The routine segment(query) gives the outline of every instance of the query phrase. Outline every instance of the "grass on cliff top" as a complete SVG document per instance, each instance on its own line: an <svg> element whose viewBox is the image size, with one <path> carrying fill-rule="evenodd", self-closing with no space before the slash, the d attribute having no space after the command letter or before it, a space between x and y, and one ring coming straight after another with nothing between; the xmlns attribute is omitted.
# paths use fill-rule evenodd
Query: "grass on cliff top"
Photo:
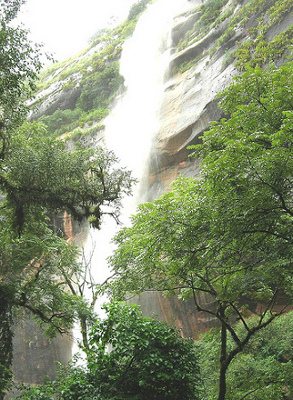
<svg viewBox="0 0 293 400"><path fill-rule="evenodd" d="M73 89L78 85L80 88L80 94L76 101L73 109L60 110L56 110L50 115L44 115L39 119L48 126L48 134L56 136L63 135L75 131L85 132L92 131L96 125L102 126L101 121L108 114L110 104L119 90L123 89L123 79L119 72L119 64L123 43L133 32L139 17L149 4L156 0L141 0L133 5L130 10L128 17L123 23L111 30L107 29L99 30L91 39L91 45L80 53L62 62L53 64L49 67L42 71L38 85L37 93L44 94L35 104L36 106L45 100L46 96L50 94L50 89L55 82L62 82L62 90L68 90ZM76 137L80 136L78 132Z"/></svg>
<svg viewBox="0 0 293 400"><path fill-rule="evenodd" d="M242 5L242 0L234 0L230 1L222 0L209 0L200 7L194 10L194 12L200 12L201 15L193 27L178 44L178 51L182 50L202 39L209 32L220 23L224 21L228 22L226 29L209 50L211 58L220 48L230 53L226 58L226 63L236 61L235 65L240 70L245 69L247 65L261 66L272 60L277 60L283 58L291 59L292 53L293 32L292 26L277 35L269 42L266 38L266 34L271 27L279 25L282 21L293 9L293 0L251 0ZM192 67L204 54L198 54L196 60L191 60L178 67L178 72L183 72ZM245 32L246 40L233 43L233 38L236 29L241 29ZM224 49L229 40L234 47L234 50L230 52L230 48Z"/></svg>

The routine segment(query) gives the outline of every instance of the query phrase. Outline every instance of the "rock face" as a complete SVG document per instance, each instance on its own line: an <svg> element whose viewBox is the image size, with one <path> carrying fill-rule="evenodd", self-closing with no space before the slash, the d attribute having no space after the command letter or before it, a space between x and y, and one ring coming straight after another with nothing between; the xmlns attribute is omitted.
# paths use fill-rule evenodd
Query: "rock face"
<svg viewBox="0 0 293 400"><path fill-rule="evenodd" d="M35 120L39 118L43 115L49 115L53 114L57 110L70 110L75 108L76 101L80 95L81 91L79 84L81 78L81 74L77 73L63 80L59 79L51 84L48 88L40 92L33 100L29 105L32 109L30 117L31 120ZM47 78L50 79L54 79L54 75ZM59 74L62 73L62 70L57 73Z"/></svg>
<svg viewBox="0 0 293 400"><path fill-rule="evenodd" d="M198 143L202 134L208 129L211 122L219 120L223 115L219 108L217 95L230 84L233 77L240 73L233 62L233 58L229 61L228 55L236 51L243 42L250 40L249 28L257 25L257 18L267 19L267 9L273 5L275 1L266 1L262 11L252 13L246 25L233 26L232 32L228 40L220 42L233 18L238 15L240 8L240 2L229 0L221 10L220 15L232 8L233 14L213 27L200 39L179 52L176 48L177 44L199 19L201 14L195 6L197 2L192 2L190 11L184 15L180 15L175 19L172 34L172 40L173 52L170 64L169 78L166 83L165 92L160 114L160 127L154 145L149 167L151 197L158 194L179 174L189 176L197 173L198 165L188 159L189 152L187 146ZM293 18L289 9L284 14L282 20L271 24L267 30L265 36L267 43L292 26ZM179 66L186 62L191 62L191 66L184 73L176 72ZM282 63L286 58L267 59L268 62ZM248 6L252 1L243 4ZM156 185L156 191L151 189ZM215 45L219 42L219 48Z"/></svg>
<svg viewBox="0 0 293 400"><path fill-rule="evenodd" d="M180 175L191 177L197 176L199 172L199 161L189 158L188 146L198 143L202 134L208 129L211 122L216 121L224 116L219 108L217 95L230 84L233 77L240 73L233 62L227 62L227 52L232 53L238 48L240 43L248 39L247 30L240 26L233 29L233 33L224 46L215 50L211 56L211 50L227 29L232 17L236 15L240 6L237 4L231 17L221 22L200 39L183 50L177 52L176 45L200 18L201 14L194 9L184 15L180 15L175 19L172 33L173 49L168 80L166 82L165 91L160 113L160 128L154 141L153 148L149 163L149 179L148 200L152 201L168 188L169 184ZM155 314L161 319L166 320L181 329L182 335L197 338L199 333L208 329L216 324L209 316L195 311L193 302L183 302L173 298L164 298L159 294L143 294L138 300L146 314ZM271 41L278 35L292 26L293 18L289 11L280 22L271 25L266 34L266 40ZM184 72L176 72L178 66L191 61L192 66ZM257 17L261 15L257 11L248 22L246 26L255 26ZM269 60L280 64L285 59ZM233 1L229 1L225 7L233 7ZM209 303L212 299L200 299ZM273 2L268 2L267 6L272 6Z"/></svg>
<svg viewBox="0 0 293 400"><path fill-rule="evenodd" d="M22 382L29 384L38 384L43 383L44 377L48 376L54 378L56 374L57 365L55 364L56 360L64 364L66 364L71 359L72 355L71 346L72 348L72 340L68 335L60 336L52 340L44 337L43 332L35 323L27 318L26 318L18 322L15 330L14 351L13 362L14 380L19 383Z"/></svg>
<svg viewBox="0 0 293 400"><path fill-rule="evenodd" d="M223 66L224 54L218 55L211 59L209 51L217 38L223 33L223 27L215 29L197 43L180 52L176 52L175 47L170 64L170 76L166 84L164 96L160 114L160 127L153 150L153 154L150 161L150 176L151 192L153 192L152 186L157 186L156 193L160 193L159 186L163 191L174 178L180 174L191 176L198 173L198 164L188 158L189 153L187 146L198 143L203 132L207 130L211 122L219 120L223 116L218 106L218 101L216 97L221 90L228 86L234 76L239 73L233 64L229 64L224 70ZM184 36L185 31L199 18L196 14L186 16L186 21L175 23L172 35L174 47L177 43L180 36ZM196 63L184 73L172 73L172 70L185 61L194 58L203 55ZM235 41L242 35L238 35Z"/></svg>
<svg viewBox="0 0 293 400"><path fill-rule="evenodd" d="M219 326L218 321L210 315L206 313L196 311L192 299L185 301L183 301L174 296L166 297L157 292L146 292L130 301L139 304L144 314L162 321L166 321L177 330L179 330L182 337L190 337L196 340L199 339L200 333L206 332L213 327ZM206 296L201 296L201 301L212 309L213 309L214 304L212 299Z"/></svg>

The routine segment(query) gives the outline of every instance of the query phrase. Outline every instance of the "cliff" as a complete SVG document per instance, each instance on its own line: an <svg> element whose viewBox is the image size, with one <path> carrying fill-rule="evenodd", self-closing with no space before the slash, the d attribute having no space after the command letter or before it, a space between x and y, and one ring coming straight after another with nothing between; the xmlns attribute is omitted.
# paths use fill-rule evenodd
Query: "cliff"
<svg viewBox="0 0 293 400"><path fill-rule="evenodd" d="M191 9L175 18L172 33L172 52L168 78L165 84L165 90L160 113L160 127L154 140L152 153L149 162L149 174L148 201L156 198L181 174L185 176L196 176L199 171L199 161L189 158L188 146L198 143L203 133L208 129L211 122L216 121L224 116L218 106L218 94L229 85L233 77L241 72L247 64L265 66L272 62L278 65L291 58L292 28L292 2L260 1L223 1L191 2ZM181 329L183 335L197 337L200 332L207 330L216 323L207 315L195 312L192 302L182 302L174 298L163 297L159 294L155 295L144 294L138 300L147 314L154 313ZM206 298L200 301L209 302Z"/></svg>
<svg viewBox="0 0 293 400"><path fill-rule="evenodd" d="M146 190L148 200L152 200L160 195L178 175L194 176L198 174L199 162L189 158L188 146L197 143L212 121L218 120L223 116L219 108L217 95L230 83L233 76L241 73L247 63L265 66L271 62L282 63L290 58L293 35L292 23L293 19L292 14L293 0L276 1L270 0L251 0L247 1L233 0L188 0L188 10L175 17L171 34L172 48L168 72L166 76L164 93L159 115L160 127L153 140L152 151L149 158ZM43 73L39 92L31 105L31 119L42 121L48 126L48 133L71 140L82 140L90 144L103 141L104 121L117 97L125 91L123 79L119 73L119 62L124 41L133 31L135 23L131 19L114 30L100 33L90 47L80 54L60 64L55 64ZM191 304L181 302L173 298L163 298L158 294L141 296L138 300L146 314L155 314L181 328L183 335L196 337L199 331L208 329L215 323L205 315L195 314ZM210 299L202 299L208 303Z"/></svg>
<svg viewBox="0 0 293 400"><path fill-rule="evenodd" d="M234 76L241 73L247 64L265 66L272 62L278 65L290 59L291 55L290 49L292 41L292 2L258 1L231 1L207 1L202 4L196 1L190 2L190 9L175 18L172 31L172 53L160 113L160 127L154 139L149 161L148 176L147 199L151 201L167 190L171 182L181 174L185 176L196 176L199 172L199 161L189 158L188 146L198 143L202 134L209 128L210 123L224 116L218 106L219 101L218 94L229 85ZM184 336L198 337L199 333L208 329L217 323L207 315L195 312L192 302L183 302L175 298L162 297L159 293L146 293L135 299L141 305L144 312L149 315L153 314L179 328ZM211 299L205 298L200 300L209 303Z"/></svg>
<svg viewBox="0 0 293 400"><path fill-rule="evenodd" d="M188 158L189 152L187 147L198 142L202 134L208 129L211 122L219 120L223 115L218 107L218 95L224 88L228 86L234 76L241 73L246 64L265 66L272 62L278 65L290 59L293 34L292 24L293 20L292 11L292 1L279 2L270 0L262 1L211 0L202 3L197 1L191 2L191 9L186 13L175 17L172 33L172 56L170 61L169 78L166 82L164 96L160 114L160 127L153 145L153 153L150 160L149 170L150 190L150 199L156 197L180 174L187 176L197 174L198 163Z"/></svg>

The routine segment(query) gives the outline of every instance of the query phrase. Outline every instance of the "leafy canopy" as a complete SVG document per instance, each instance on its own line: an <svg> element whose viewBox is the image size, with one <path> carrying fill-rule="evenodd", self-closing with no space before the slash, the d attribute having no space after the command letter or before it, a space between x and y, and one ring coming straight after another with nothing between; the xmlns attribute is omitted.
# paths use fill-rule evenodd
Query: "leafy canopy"
<svg viewBox="0 0 293 400"><path fill-rule="evenodd" d="M119 303L113 303L105 306L107 317L103 320L98 320L94 325L90 335L90 346L87 352L87 367L72 366L61 369L59 380L50 383L42 388L32 388L20 398L30 400L42 398L46 395L51 399L66 400L95 398L103 400L126 399L140 400L155 399L197 399L200 387L199 372L197 357L191 340L181 338L177 332L167 325L158 321L143 316L138 306Z"/></svg>
<svg viewBox="0 0 293 400"><path fill-rule="evenodd" d="M11 126L15 123L20 122L26 113L27 108L24 103L31 95L34 88L37 75L41 68L40 55L40 46L32 44L27 38L27 31L19 27L13 27L12 22L17 15L20 7L24 2L23 0L14 0L10 1L1 1L0 14L0 135L0 154L5 141L2 132L3 128Z"/></svg>
<svg viewBox="0 0 293 400"><path fill-rule="evenodd" d="M25 123L22 127L13 132L6 158L3 162L3 168L0 172L0 186L7 195L6 199L9 206L23 215L36 206L45 207L50 211L67 210L76 220L80 221L85 218L89 218L92 226L99 228L103 211L101 206L110 206L106 212L118 218L121 198L123 194L129 194L132 182L129 171L113 167L118 161L114 154L100 148L89 148L76 144L74 148L70 148L64 141L47 137L45 127L36 123ZM24 222L19 219L17 222L21 231Z"/></svg>
<svg viewBox="0 0 293 400"><path fill-rule="evenodd" d="M278 286L289 293L291 289L292 241L292 172L293 168L292 153L292 111L293 64L289 63L278 69L270 68L265 71L258 68L246 72L240 77L224 92L221 107L231 117L212 124L211 129L204 135L202 145L197 146L196 151L202 159L201 178L197 179L179 178L173 185L171 191L152 203L140 205L138 213L132 217L132 227L122 229L115 239L119 246L110 261L119 278L120 291L140 291L146 289L169 289L178 285L183 295L185 286L197 290L206 290L230 302L249 294L252 298L272 287L276 290Z"/></svg>
<svg viewBox="0 0 293 400"><path fill-rule="evenodd" d="M242 353L239 353L231 363L227 374L228 388L227 398L235 400L247 399L248 400L269 400L289 399L292 395L293 357L292 349L293 333L293 318L292 311L283 315L254 336L253 340L246 346ZM220 330L214 328L210 332L202 334L200 340L195 343L196 350L199 355L200 370L203 384L204 399L210 399L214 398L217 392L216 378L219 365L215 360L219 359L220 349ZM245 334L241 323L237 323L236 330L240 336ZM233 348L233 341L231 337L228 337L228 348ZM248 319L248 323L251 325L255 324L255 317L253 316Z"/></svg>
<svg viewBox="0 0 293 400"><path fill-rule="evenodd" d="M206 312L217 318L222 325L219 390L218 400L224 400L226 392L226 373L233 358L242 351L256 333L265 327L281 314L292 301L292 233L293 206L292 202L293 182L292 132L293 116L293 63L288 63L279 68L271 66L265 70L252 68L234 80L231 86L222 93L221 107L228 117L212 124L210 130L204 134L201 145L195 146L195 155L201 157L201 175L196 179L180 177L172 186L172 190L153 202L140 205L137 214L132 217L132 227L122 229L115 239L118 247L110 261L116 275L111 288L114 297L122 298L131 292L139 293L145 290L155 290L179 294L182 298L193 297L196 310ZM240 319L246 334L240 337L234 327L235 316ZM252 327L246 323L247 310L258 315ZM227 331L231 335L235 346L231 349L227 349ZM210 305L202 301L202 293L208 294L211 300Z"/></svg>
<svg viewBox="0 0 293 400"><path fill-rule="evenodd" d="M39 61L39 49L32 46L27 39L27 32L20 28L12 28L11 23L16 16L20 6L23 2L22 0L0 1L0 170L2 174L4 166L2 162L6 155L10 139L12 127L21 124L26 114L26 109L24 102L29 96L34 85L34 81L41 65ZM9 251L10 244L5 241L10 239L10 234L5 223L6 216L2 216L2 205L1 207L1 248L0 261L1 265L0 276L0 297L1 301L0 318L0 341L1 345L0 360L0 398L3 398L6 389L9 385L11 374L10 368L12 360L12 322L13 318L11 304L10 300L13 292L11 285L3 284L8 268L6 261ZM1 201L3 197L1 192Z"/></svg>
<svg viewBox="0 0 293 400"><path fill-rule="evenodd" d="M75 288L81 273L81 266L76 262L78 250L64 238L57 235L49 228L50 224L47 214L68 212L77 221L88 219L92 226L99 228L104 214L110 214L118 220L121 197L130 193L133 181L129 172L117 166L117 160L114 154L101 148L91 149L76 145L71 147L61 140L49 138L45 128L42 124L24 122L28 111L26 103L31 97L40 68L40 48L31 44L27 36L27 32L20 27L13 27L13 21L24 1L20 0L4 1L0 2L0 256L0 341L1 345L0 360L0 398L4 399L4 394L10 383L13 345L13 328L15 311L25 309L41 323L47 324L47 333L51 336L57 332L68 332L75 320L82 316L84 324L91 315L92 310Z"/></svg>

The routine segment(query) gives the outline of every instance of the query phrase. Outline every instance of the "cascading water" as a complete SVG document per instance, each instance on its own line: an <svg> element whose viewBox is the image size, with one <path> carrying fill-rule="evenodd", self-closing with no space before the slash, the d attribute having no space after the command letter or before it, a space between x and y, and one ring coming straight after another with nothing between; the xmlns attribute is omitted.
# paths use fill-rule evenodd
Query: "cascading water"
<svg viewBox="0 0 293 400"><path fill-rule="evenodd" d="M164 91L165 77L170 59L170 36L173 17L179 10L183 10L188 0L171 1L167 0L157 0L154 4L150 5L147 11L142 15L137 24L134 34L124 45L120 65L120 72L125 81L126 93L118 103L110 116L106 121L105 139L107 148L113 150L120 160L122 165L129 168L140 183L135 189L134 195L123 209L125 216L135 211L136 205L145 200L142 186L146 167L151 148L152 140L159 126L159 109Z"/></svg>
<svg viewBox="0 0 293 400"><path fill-rule="evenodd" d="M159 126L158 112L164 91L164 80L170 58L170 35L173 17L178 13L185 10L188 5L188 0L179 0L175 2L168 0L157 0L154 4L150 5L138 22L133 36L124 45L121 59L120 72L125 80L126 92L118 102L105 123L105 142L108 149L112 150L120 160L121 165L132 171L133 175L139 182L134 189L133 197L124 199L121 221L123 225L127 224L129 216L134 213L137 205L144 201L143 183L145 170L150 152L153 138ZM100 284L110 275L106 260L113 250L111 240L118 228L114 220L109 217L104 222L100 231L91 229L85 251L90 257L92 274L96 283ZM100 299L98 307L106 300Z"/></svg>

